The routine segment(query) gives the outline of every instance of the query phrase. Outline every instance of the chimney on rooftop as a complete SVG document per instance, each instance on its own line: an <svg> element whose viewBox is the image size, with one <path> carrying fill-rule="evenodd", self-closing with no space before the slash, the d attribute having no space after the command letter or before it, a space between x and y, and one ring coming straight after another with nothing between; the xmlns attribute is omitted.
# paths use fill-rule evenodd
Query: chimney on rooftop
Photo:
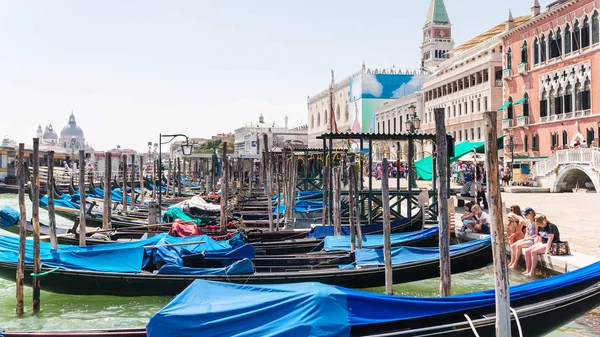
<svg viewBox="0 0 600 337"><path fill-rule="evenodd" d="M541 7L538 0L534 0L531 9L531 17L534 17L540 14L541 8Z"/></svg>

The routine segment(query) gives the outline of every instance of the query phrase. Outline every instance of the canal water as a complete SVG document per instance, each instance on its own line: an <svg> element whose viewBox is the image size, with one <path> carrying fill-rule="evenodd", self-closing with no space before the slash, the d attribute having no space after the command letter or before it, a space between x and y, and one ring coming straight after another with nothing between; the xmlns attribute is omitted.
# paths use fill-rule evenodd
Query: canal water
<svg viewBox="0 0 600 337"><path fill-rule="evenodd" d="M25 287L25 294L26 314L19 319L14 315L15 303L15 282L0 279L0 330L33 330L98 329L143 327L151 316L168 303L171 297L128 297L63 295L42 291L41 298L41 313L35 316L31 316L31 303L32 293L31 288ZM452 276L452 291L457 294L472 292L494 288L493 267L489 266L478 270ZM576 336L600 336L600 312L597 310L549 335L553 337ZM438 293L439 280L435 279L421 281L393 286L396 295L436 297ZM16 195L0 194L0 207L6 204L18 210ZM528 281L520 272L510 272L510 284L519 284ZM70 227L71 223L67 219L57 218L57 223L65 227ZM45 211L41 209L40 220L47 221L47 215ZM366 290L380 293L384 293L384 288L375 288ZM28 218L32 212L28 203ZM1 230L1 234L9 234Z"/></svg>

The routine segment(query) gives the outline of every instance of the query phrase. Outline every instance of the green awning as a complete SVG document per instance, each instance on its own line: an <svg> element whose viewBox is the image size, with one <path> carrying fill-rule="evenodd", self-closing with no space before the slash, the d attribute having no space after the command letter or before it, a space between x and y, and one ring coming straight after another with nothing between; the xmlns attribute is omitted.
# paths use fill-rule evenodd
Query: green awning
<svg viewBox="0 0 600 337"><path fill-rule="evenodd" d="M508 107L508 106L512 104L512 102L508 101L510 102L507 102L498 109L498 111L502 111Z"/></svg>
<svg viewBox="0 0 600 337"><path fill-rule="evenodd" d="M514 105L518 105L528 100L528 98L527 97L523 97L523 98L514 103Z"/></svg>
<svg viewBox="0 0 600 337"><path fill-rule="evenodd" d="M468 153L472 153L475 149L477 153L485 153L485 146L484 142L472 142L466 141L455 145L454 150L454 157L449 157L449 163L455 162ZM422 180L432 180L432 158L433 157L429 156L415 162L414 165L418 178ZM497 145L498 149L502 149L504 146L504 136L497 137Z"/></svg>

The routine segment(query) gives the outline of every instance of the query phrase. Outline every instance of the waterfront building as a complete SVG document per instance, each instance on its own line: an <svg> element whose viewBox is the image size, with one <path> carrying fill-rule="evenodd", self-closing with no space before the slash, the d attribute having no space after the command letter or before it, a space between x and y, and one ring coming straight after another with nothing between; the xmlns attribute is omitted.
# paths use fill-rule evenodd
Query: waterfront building
<svg viewBox="0 0 600 337"><path fill-rule="evenodd" d="M308 110L308 146L312 148L319 148L323 147L322 140L315 139L322 134L330 132L348 132L367 133L376 131L374 110L386 103L421 90L423 84L427 78L427 73L422 70L411 70L396 68L369 69L363 62L362 70L337 83L333 77L329 88L314 96L309 96L307 100ZM333 114L330 108L333 107Z"/></svg>
<svg viewBox="0 0 600 337"><path fill-rule="evenodd" d="M502 134L500 121L503 116L497 111L503 105L502 92L502 60L503 56L501 35L506 31L509 26L506 22L502 22L485 32L450 50L451 58L439 64L437 70L423 86L425 111L422 122L422 130L426 133L436 133L434 109L443 107L445 115L446 130L454 139L456 144L466 141L483 141L485 132L483 113L490 111L498 114L498 135ZM512 26L520 26L528 20L528 15L514 19L510 18Z"/></svg>
<svg viewBox="0 0 600 337"><path fill-rule="evenodd" d="M83 149L86 153L86 157L90 157L93 159L94 150L86 143L84 133L82 129L77 123L73 112L71 112L68 122L62 129L59 136L54 129L51 123L42 129L41 125L38 126L36 136L40 141L40 152L54 151L57 159L66 159L70 156L77 156L79 150Z"/></svg>
<svg viewBox="0 0 600 337"><path fill-rule="evenodd" d="M381 106L374 109L375 117L375 133L384 133L384 130L390 133L395 133L410 132L406 127L406 121L410 120L409 107L413 106L416 108L417 116L422 121L424 108L423 93L419 91L403 97L385 103ZM403 156L408 153L408 144L397 144L391 143L384 146L374 146L375 156L376 160L381 160L385 151L389 151L393 153L401 153ZM415 142L415 161L432 154L429 152L425 153L423 143ZM397 149L398 145L401 148Z"/></svg>
<svg viewBox="0 0 600 337"><path fill-rule="evenodd" d="M292 147L296 149L303 149L307 147L308 141L308 129L307 125L293 128L289 128L288 123L288 116L284 117L284 126L279 126L274 123L265 123L264 117L261 113L257 124L252 122L234 131L234 136L235 154L247 156L250 155L259 155L264 150L263 139L263 135L267 134L268 138L267 148L271 149L277 147L281 148L286 147Z"/></svg>
<svg viewBox="0 0 600 337"><path fill-rule="evenodd" d="M530 158L532 162L551 155L554 150L571 147L577 142L598 143L600 115L600 84L593 86L593 80L600 78L600 40L599 23L600 0L569 0L556 1L549 5L546 11L541 11L538 1L534 1L529 18L524 24L513 27L502 35L504 49L503 70L504 86L502 111L503 115L502 127L509 141L512 135L515 158L520 160Z"/></svg>

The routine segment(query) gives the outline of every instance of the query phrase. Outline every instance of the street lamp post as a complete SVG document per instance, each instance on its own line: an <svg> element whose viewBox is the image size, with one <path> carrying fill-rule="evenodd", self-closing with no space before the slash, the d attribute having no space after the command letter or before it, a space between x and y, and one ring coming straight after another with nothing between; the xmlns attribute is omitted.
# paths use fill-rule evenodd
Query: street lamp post
<svg viewBox="0 0 600 337"><path fill-rule="evenodd" d="M173 141L177 137L185 137L186 143L181 145L183 155L191 155L192 149L192 144L189 143L189 137L183 134L172 134L164 135L159 133L159 140L158 145L159 149L158 154L158 161L159 171L158 175L159 184L158 184L161 188L161 190L159 190L158 197L159 210L162 210L162 179L163 174L162 157L162 145L167 144ZM171 138L167 141L162 143L162 138ZM159 220L162 221L162 214Z"/></svg>
<svg viewBox="0 0 600 337"><path fill-rule="evenodd" d="M416 106L412 103L408 108L409 113L405 122L407 131L408 131L412 134L419 131L421 126L421 121L417 115ZM409 156L408 160L411 161L414 159L414 141L410 139L409 144ZM412 188L417 188L416 180L415 179L415 175L410 171L410 184Z"/></svg>

